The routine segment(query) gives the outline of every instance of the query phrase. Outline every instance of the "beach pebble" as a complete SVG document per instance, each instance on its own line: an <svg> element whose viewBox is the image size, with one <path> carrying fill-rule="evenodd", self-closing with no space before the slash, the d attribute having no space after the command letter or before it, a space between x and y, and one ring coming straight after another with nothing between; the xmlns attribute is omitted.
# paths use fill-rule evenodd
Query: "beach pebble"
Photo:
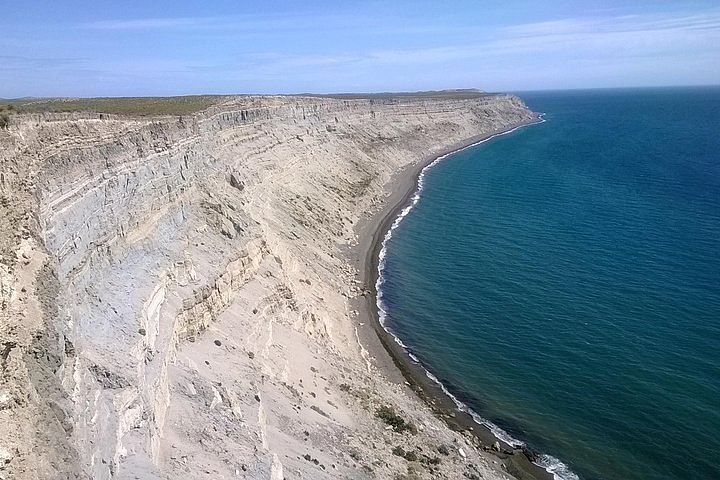
<svg viewBox="0 0 720 480"><path fill-rule="evenodd" d="M217 405L222 404L222 398L219 392L215 387L211 387L212 389L213 394L213 398L209 407L212 411Z"/></svg>
<svg viewBox="0 0 720 480"><path fill-rule="evenodd" d="M461 448L459 448L458 451L459 455L463 458L466 458L466 455L463 449Z"/></svg>
<svg viewBox="0 0 720 480"><path fill-rule="evenodd" d="M6 390L2 390L4 391L0 391L0 410L8 408L12 402L13 398L11 394Z"/></svg>
<svg viewBox="0 0 720 480"><path fill-rule="evenodd" d="M192 383L187 383L186 385L186 389L187 393L189 396L193 396L197 394L197 391L195 387Z"/></svg>

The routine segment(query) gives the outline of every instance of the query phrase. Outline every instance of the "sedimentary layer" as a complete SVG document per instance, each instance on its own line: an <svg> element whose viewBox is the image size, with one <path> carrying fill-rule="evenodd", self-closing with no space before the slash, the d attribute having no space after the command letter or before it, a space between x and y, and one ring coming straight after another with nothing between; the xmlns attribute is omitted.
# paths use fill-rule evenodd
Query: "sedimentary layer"
<svg viewBox="0 0 720 480"><path fill-rule="evenodd" d="M462 433L452 431L373 357L359 340L353 299L368 293L356 281L357 265L347 255L357 241L357 224L383 207L398 172L469 138L532 120L532 113L514 96L490 95L473 98L431 97L336 98L265 96L234 97L195 115L179 117L128 117L103 114L18 114L0 134L0 427L0 478L270 478L407 478L509 477Z"/></svg>

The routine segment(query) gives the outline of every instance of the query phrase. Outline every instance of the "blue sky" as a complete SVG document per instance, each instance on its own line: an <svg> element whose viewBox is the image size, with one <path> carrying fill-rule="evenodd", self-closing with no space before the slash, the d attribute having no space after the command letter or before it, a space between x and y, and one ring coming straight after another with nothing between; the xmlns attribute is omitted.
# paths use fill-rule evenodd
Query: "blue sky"
<svg viewBox="0 0 720 480"><path fill-rule="evenodd" d="M166 95L205 93L267 93L396 91L454 88L479 88L492 91L605 87L710 84L720 83L720 2L714 1L579 1L439 1L252 1L36 1L5 2L0 9L0 97Z"/></svg>

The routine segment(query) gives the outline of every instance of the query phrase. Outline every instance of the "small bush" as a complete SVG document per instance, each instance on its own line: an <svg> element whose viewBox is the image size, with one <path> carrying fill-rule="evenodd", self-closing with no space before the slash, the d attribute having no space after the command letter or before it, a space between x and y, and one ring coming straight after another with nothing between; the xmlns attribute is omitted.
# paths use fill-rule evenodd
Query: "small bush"
<svg viewBox="0 0 720 480"><path fill-rule="evenodd" d="M408 461L414 462L418 460L417 454L413 451L405 451L401 446L397 446L393 448L392 453L397 456L404 458Z"/></svg>
<svg viewBox="0 0 720 480"><path fill-rule="evenodd" d="M407 451L404 457L408 461L417 461L418 458L415 452L411 451Z"/></svg>
<svg viewBox="0 0 720 480"><path fill-rule="evenodd" d="M0 104L0 129L5 129L9 126L10 120L10 114L14 113L15 109L14 105L10 104Z"/></svg>
<svg viewBox="0 0 720 480"><path fill-rule="evenodd" d="M376 412L376 416L392 427L395 432L400 433L407 431L409 431L414 434L418 432L416 428L412 423L406 421L401 417L395 413L392 407L382 406Z"/></svg>

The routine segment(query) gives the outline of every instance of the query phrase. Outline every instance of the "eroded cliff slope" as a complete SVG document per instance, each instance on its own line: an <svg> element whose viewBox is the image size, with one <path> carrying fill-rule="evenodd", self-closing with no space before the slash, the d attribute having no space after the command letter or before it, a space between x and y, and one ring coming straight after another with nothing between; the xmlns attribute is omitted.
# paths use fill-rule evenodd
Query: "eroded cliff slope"
<svg viewBox="0 0 720 480"><path fill-rule="evenodd" d="M502 95L473 98L405 98L345 99L264 96L236 97L193 116L148 118L92 114L27 114L14 116L9 129L0 132L0 370L0 478L389 478L406 474L424 478L456 478L469 471L500 479L504 474L456 433L449 430L403 385L388 381L358 341L349 300L361 293L353 281L356 272L342 252L354 242L357 221L378 209L388 193L394 173L469 137L530 120L533 114L515 97ZM386 404L418 428L417 433L393 430L375 415ZM417 453L415 462L392 453L395 446Z"/></svg>

